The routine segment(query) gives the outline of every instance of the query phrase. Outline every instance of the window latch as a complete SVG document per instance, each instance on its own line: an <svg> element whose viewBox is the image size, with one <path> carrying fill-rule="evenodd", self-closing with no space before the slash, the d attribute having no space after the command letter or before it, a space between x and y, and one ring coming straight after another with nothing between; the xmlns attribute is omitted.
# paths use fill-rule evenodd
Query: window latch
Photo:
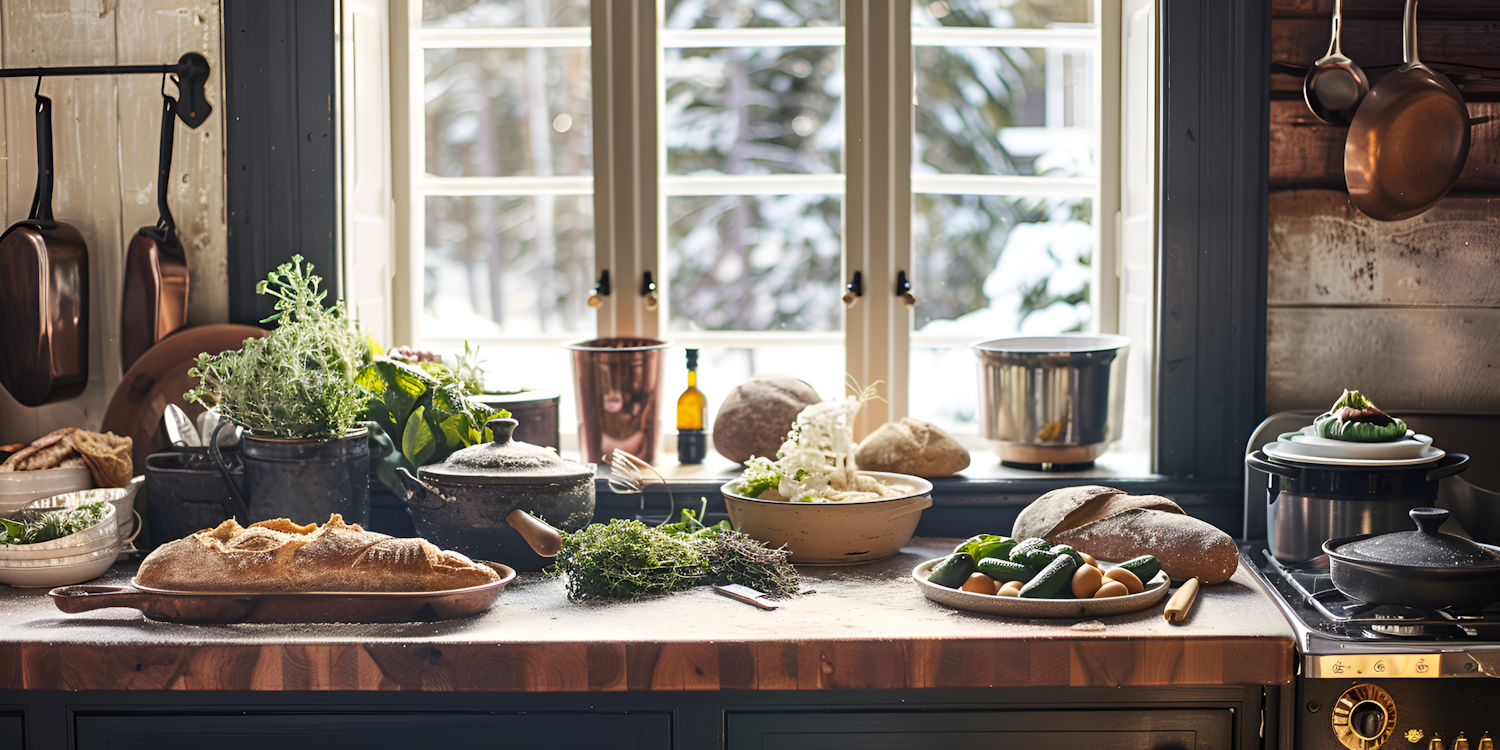
<svg viewBox="0 0 1500 750"><path fill-rule="evenodd" d="M602 297L609 296L611 291L609 271L606 269L601 272L598 280L594 286L594 293L588 298L587 303L590 307L598 308L602 303Z"/></svg>
<svg viewBox="0 0 1500 750"><path fill-rule="evenodd" d="M862 273L855 270L850 281L846 286L847 291L842 298L845 305L852 308L863 294L863 288Z"/></svg>
<svg viewBox="0 0 1500 750"><path fill-rule="evenodd" d="M657 291L657 285L653 278L652 272L648 270L644 272L640 288L640 294L645 300L645 305L647 309L653 311L657 309L659 305L659 299Z"/></svg>
<svg viewBox="0 0 1500 750"><path fill-rule="evenodd" d="M896 296L900 297L907 307L913 307L917 301L912 291L913 287L904 270L898 271L895 288L895 292Z"/></svg>

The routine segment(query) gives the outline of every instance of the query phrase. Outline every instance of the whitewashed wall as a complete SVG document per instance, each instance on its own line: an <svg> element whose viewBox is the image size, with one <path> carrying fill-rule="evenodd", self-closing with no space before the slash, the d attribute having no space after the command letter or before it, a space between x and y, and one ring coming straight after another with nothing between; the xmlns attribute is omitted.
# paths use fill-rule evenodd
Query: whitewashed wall
<svg viewBox="0 0 1500 750"><path fill-rule="evenodd" d="M124 255L132 235L157 220L155 175L160 127L160 75L45 78L41 92L52 99L56 182L53 206L57 220L77 226L88 244L90 265L90 370L87 390L77 398L33 408L22 407L0 388L0 443L27 440L61 426L98 427L109 399L121 378L118 338ZM201 53L212 66L206 94L215 111L196 131L177 123L169 200L188 261L190 275L189 326L227 321L226 240L221 17L219 0L0 0L0 66L19 67L166 63L190 51ZM0 206L6 226L27 215L36 179L33 96L37 79L0 79Z"/></svg>

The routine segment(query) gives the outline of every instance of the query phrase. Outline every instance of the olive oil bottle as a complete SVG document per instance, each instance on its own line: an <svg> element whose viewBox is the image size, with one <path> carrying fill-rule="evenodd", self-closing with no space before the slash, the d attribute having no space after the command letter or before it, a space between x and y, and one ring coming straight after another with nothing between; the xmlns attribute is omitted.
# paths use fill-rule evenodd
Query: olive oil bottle
<svg viewBox="0 0 1500 750"><path fill-rule="evenodd" d="M699 349L686 349L687 363L687 388L678 399L676 424L678 435L678 459L681 464L701 464L705 457L707 439L704 427L706 411L706 397L697 387L697 371Z"/></svg>

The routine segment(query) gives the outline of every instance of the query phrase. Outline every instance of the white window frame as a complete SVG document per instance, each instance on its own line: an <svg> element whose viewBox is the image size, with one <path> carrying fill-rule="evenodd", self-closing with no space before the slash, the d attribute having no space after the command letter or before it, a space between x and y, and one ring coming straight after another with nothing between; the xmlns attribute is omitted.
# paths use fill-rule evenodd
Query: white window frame
<svg viewBox="0 0 1500 750"><path fill-rule="evenodd" d="M608 269L615 290L598 309L597 336L659 336L669 309L665 293L655 311L635 292L645 271L664 284L659 265L665 254L665 202L655 196L786 194L790 192L844 193L844 281L860 270L866 293L845 315L844 332L672 332L671 339L684 346L743 347L845 344L847 372L863 384L884 380L886 401L866 404L855 430L861 436L881 424L907 415L909 348L969 346L973 337L914 333L911 312L895 293L895 273L911 268L911 201L913 193L1066 196L1088 195L1093 200L1096 237L1090 330L1131 335L1131 403L1127 403L1127 443L1150 446L1155 323L1156 161L1150 149L1156 126L1156 0L1094 0L1095 29L986 29L911 27L911 0L845 0L844 28L658 30L660 0L593 0L591 28L421 29L421 0L389 0L391 184L393 249L350 244L348 268L373 254L388 260L390 294L371 301L397 343L439 349L462 348L462 342L421 331L424 197L431 195L594 195L596 253L592 279ZM843 175L688 177L665 175L658 73L664 48L844 44L846 130ZM1094 50L1097 178L911 175L914 58L881 50L950 45ZM424 173L423 50L427 48L521 48L590 46L593 82L594 176L437 178ZM561 345L575 336L506 336L505 345ZM1144 160L1122 160L1133 142L1149 150ZM1141 102L1122 107L1123 90Z"/></svg>

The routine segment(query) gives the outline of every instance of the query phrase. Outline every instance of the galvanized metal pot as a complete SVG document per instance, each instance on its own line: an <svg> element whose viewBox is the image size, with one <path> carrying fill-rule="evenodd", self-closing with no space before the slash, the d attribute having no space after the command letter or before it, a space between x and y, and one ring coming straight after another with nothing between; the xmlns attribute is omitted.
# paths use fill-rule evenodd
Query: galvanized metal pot
<svg viewBox="0 0 1500 750"><path fill-rule="evenodd" d="M1095 460L1122 433L1126 360L1130 339L1119 335L1066 335L997 339L973 346L979 367L979 411L984 436L994 442L996 451L1003 462L1033 465L1086 464Z"/></svg>

